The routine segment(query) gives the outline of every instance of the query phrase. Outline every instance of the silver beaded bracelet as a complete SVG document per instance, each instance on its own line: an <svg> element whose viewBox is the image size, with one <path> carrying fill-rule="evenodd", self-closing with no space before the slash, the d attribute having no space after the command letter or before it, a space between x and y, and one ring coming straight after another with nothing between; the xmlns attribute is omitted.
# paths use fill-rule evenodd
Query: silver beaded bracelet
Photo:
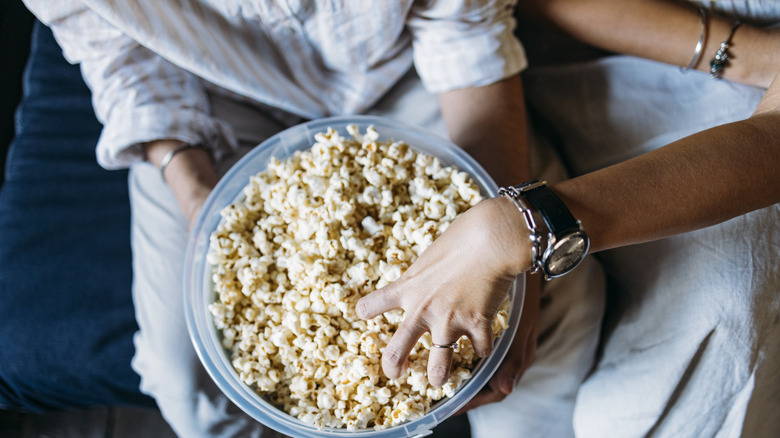
<svg viewBox="0 0 780 438"><path fill-rule="evenodd" d="M160 173L163 180L167 182L165 178L165 170L174 156L180 152L191 149L200 149L206 151L209 155L213 162L213 156L211 148L203 144L199 143L192 144L190 143L185 143L168 152L163 158L160 165Z"/></svg>
<svg viewBox="0 0 780 438"><path fill-rule="evenodd" d="M722 42L720 47L713 58L710 62L710 68L709 77L716 79L721 79L723 70L730 56L727 49L730 47L732 37L737 29L742 23L738 20L734 22L734 23L726 39Z"/></svg>

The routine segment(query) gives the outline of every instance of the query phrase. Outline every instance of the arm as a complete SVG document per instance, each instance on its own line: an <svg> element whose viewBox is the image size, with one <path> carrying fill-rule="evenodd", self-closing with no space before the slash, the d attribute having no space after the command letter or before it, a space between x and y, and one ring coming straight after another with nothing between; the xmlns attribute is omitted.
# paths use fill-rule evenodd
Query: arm
<svg viewBox="0 0 780 438"><path fill-rule="evenodd" d="M423 2L412 8L407 24L412 36L414 63L426 88L438 95L442 113L450 139L469 153L501 184L529 174L528 165L526 114L522 85L519 73L527 64L524 51L513 32L515 24L513 12L516 1L502 0L486 4L482 2L466 3L447 1Z"/></svg>
<svg viewBox="0 0 780 438"><path fill-rule="evenodd" d="M574 216L581 219L592 240L591 252L648 241L708 226L780 201L780 147L776 140L780 135L779 80L771 87L755 115L749 119L704 131L632 160L557 184L552 187L570 208ZM383 369L390 376L402 366L408 350L416 339L408 334L430 329L435 343L446 343L453 336L468 335L480 355L489 354L484 329L513 277L531 268L531 247L527 229L522 216L507 198L497 197L482 202L462 215L419 257L399 280L361 299L357 310L360 317L369 317L400 306L407 311L406 319L389 343L383 356ZM533 361L535 326L521 326L505 363L491 381L488 391L477 396L467 408L500 399L511 390L514 380ZM538 313L538 296L533 288L527 290L528 295L521 324L528 324ZM442 367L451 352L431 352L431 361ZM435 385L437 376L446 376L446 368L429 369L429 378ZM525 314L532 307L534 314Z"/></svg>
<svg viewBox="0 0 780 438"><path fill-rule="evenodd" d="M521 79L518 74L490 85L470 88L456 89L439 94L439 98L442 114L451 140L460 146L476 159L496 181L499 186L511 183L520 178L530 179L526 117L525 106Z"/></svg>
<svg viewBox="0 0 780 438"><path fill-rule="evenodd" d="M639 243L716 224L744 213L778 202L777 167L780 160L778 149L771 139L779 134L780 80L772 83L780 67L780 33L743 24L734 35L729 51L734 61L723 72L723 78L769 88L753 116L747 120L716 127L699 133L637 158L558 184L554 188L584 224L592 238L592 251ZM532 0L522 3L523 12L554 25L585 42L604 49L682 66L688 66L702 25L699 14L689 6L664 0ZM732 27L733 21L708 13L706 39L697 70L708 71L708 62Z"/></svg>
<svg viewBox="0 0 780 438"><path fill-rule="evenodd" d="M233 141L225 127L210 117L208 98L200 79L147 49L104 20L96 13L76 0L59 2L55 5L37 0L26 0L27 5L45 23L51 27L68 60L73 63L79 63L86 81L92 91L96 115L104 126L97 148L98 162L106 168L126 167L145 158L158 167L166 153L183 142L204 142L214 148L230 146ZM166 170L166 179L174 192L181 208L191 223L217 179L212 164L203 150L188 150L175 156Z"/></svg>
<svg viewBox="0 0 780 438"><path fill-rule="evenodd" d="M557 184L554 188L584 225L592 238L592 251L596 251L653 240L713 225L745 213L780 202L780 145L776 142L780 135L780 81L776 80L770 87L753 116L745 120L715 127L682 139L657 150L595 172Z"/></svg>
<svg viewBox="0 0 780 438"><path fill-rule="evenodd" d="M522 13L553 26L588 44L611 51L640 57L683 67L687 67L691 61L701 28L700 14L692 7L681 3L664 0L528 0L520 3L519 7ZM733 36L729 50L733 60L723 72L723 78L766 88L771 83L780 64L780 31L763 29L743 24ZM707 13L708 18L703 49L699 61L694 68L708 73L710 61L731 29L733 20Z"/></svg>

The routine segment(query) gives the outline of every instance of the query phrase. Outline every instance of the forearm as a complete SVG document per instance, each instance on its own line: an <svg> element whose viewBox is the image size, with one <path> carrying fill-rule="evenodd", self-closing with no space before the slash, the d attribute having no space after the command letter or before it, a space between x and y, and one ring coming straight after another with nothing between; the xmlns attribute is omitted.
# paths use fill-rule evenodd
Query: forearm
<svg viewBox="0 0 780 438"><path fill-rule="evenodd" d="M660 0L532 0L527 2L521 2L522 11L550 24L588 44L617 53L627 54L683 67L687 67L691 61L701 28L701 17L693 7L676 2ZM743 24L731 39L730 56L733 61L723 72L723 78L756 86L767 87L773 79L780 63L780 33L776 30L765 30ZM709 62L729 33L733 24L733 20L708 14L704 44L699 61L694 68L701 71L709 71Z"/></svg>
<svg viewBox="0 0 780 438"><path fill-rule="evenodd" d="M518 179L524 180L530 178L527 141L527 124L522 84L519 74L487 86L452 90L439 95L444 120L451 140L465 150L477 160L500 185L512 184Z"/></svg>
<svg viewBox="0 0 780 438"><path fill-rule="evenodd" d="M596 251L654 240L716 224L750 211L771 205L780 201L780 152L776 139L780 137L780 114L775 111L757 115L747 120L716 127L691 136L631 160L554 185L554 189L582 222L592 240L592 251Z"/></svg>

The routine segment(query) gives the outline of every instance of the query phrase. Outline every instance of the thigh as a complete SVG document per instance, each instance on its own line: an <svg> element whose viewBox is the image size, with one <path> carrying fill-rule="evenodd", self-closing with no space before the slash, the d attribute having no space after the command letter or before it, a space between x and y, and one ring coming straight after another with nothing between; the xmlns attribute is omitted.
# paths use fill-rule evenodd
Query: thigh
<svg viewBox="0 0 780 438"><path fill-rule="evenodd" d="M133 367L141 376L141 389L154 397L166 419L180 436L259 436L263 430L258 423L237 409L216 386L201 365L190 340L184 316L182 274L188 235L188 223L156 167L146 163L139 163L131 169L129 183L132 218L131 223L131 236L134 276L133 297L139 329L135 337L136 353L133 359ZM217 162L218 171L222 174L251 147L286 127L274 118L249 106L217 97L211 104L216 117L233 122L240 146Z"/></svg>
<svg viewBox="0 0 780 438"><path fill-rule="evenodd" d="M542 296L542 308L539 324L539 338L535 360L517 384L513 392L502 401L477 408L468 413L474 438L549 437L563 438L574 436L572 421L575 403L580 385L592 367L598 342L604 305L604 277L600 266L594 259L589 257L571 273L545 284Z"/></svg>
<svg viewBox="0 0 780 438"><path fill-rule="evenodd" d="M575 412L577 436L738 436L759 374L764 387L778 385L773 373L756 374L764 360L778 315L778 254L778 206L774 206L732 220L720 225L659 241L610 251L599 255L605 267L609 285L609 297L601 356L596 368L581 388ZM701 130L748 117L764 92L760 89L709 79L706 75L680 72L677 68L628 57L616 57L592 62L541 69L527 76L531 104L558 133L558 144L570 169L579 175L641 154ZM752 408L759 412L768 406L752 402Z"/></svg>
<svg viewBox="0 0 780 438"><path fill-rule="evenodd" d="M780 404L776 398L751 403L754 391L777 395L780 382L770 363L776 363L777 328L780 311L780 274L777 269L780 259L777 248L780 243L780 207L773 206L706 229L660 241L604 253L602 260L611 280L611 296L602 359L582 388L576 414L577 431L584 437L629 436L740 436L750 403L754 417L761 412L766 420L773 418Z"/></svg>

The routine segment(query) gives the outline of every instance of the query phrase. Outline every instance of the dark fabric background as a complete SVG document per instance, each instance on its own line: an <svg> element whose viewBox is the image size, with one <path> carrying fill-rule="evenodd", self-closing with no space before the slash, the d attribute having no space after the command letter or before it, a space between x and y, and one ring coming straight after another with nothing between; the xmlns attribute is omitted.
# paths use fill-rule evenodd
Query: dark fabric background
<svg viewBox="0 0 780 438"><path fill-rule="evenodd" d="M90 94L81 77L78 67L66 63L48 28L37 23L33 31L31 51L24 77L24 93L17 115L17 132L9 150L5 183L0 190L0 361L0 407L33 411L96 405L131 404L153 406L152 400L138 392L139 378L129 367L133 351L132 336L137 328L131 298L131 265L129 235L129 208L126 171L105 171L96 164L94 149L101 128L92 111Z"/></svg>
<svg viewBox="0 0 780 438"><path fill-rule="evenodd" d="M0 4L0 55L2 59L0 66L0 126L0 187L4 179L6 156L7 150L14 134L14 123L13 116L21 95L21 84L22 72L29 52L30 36L33 20L32 16L20 0L6 0Z"/></svg>

